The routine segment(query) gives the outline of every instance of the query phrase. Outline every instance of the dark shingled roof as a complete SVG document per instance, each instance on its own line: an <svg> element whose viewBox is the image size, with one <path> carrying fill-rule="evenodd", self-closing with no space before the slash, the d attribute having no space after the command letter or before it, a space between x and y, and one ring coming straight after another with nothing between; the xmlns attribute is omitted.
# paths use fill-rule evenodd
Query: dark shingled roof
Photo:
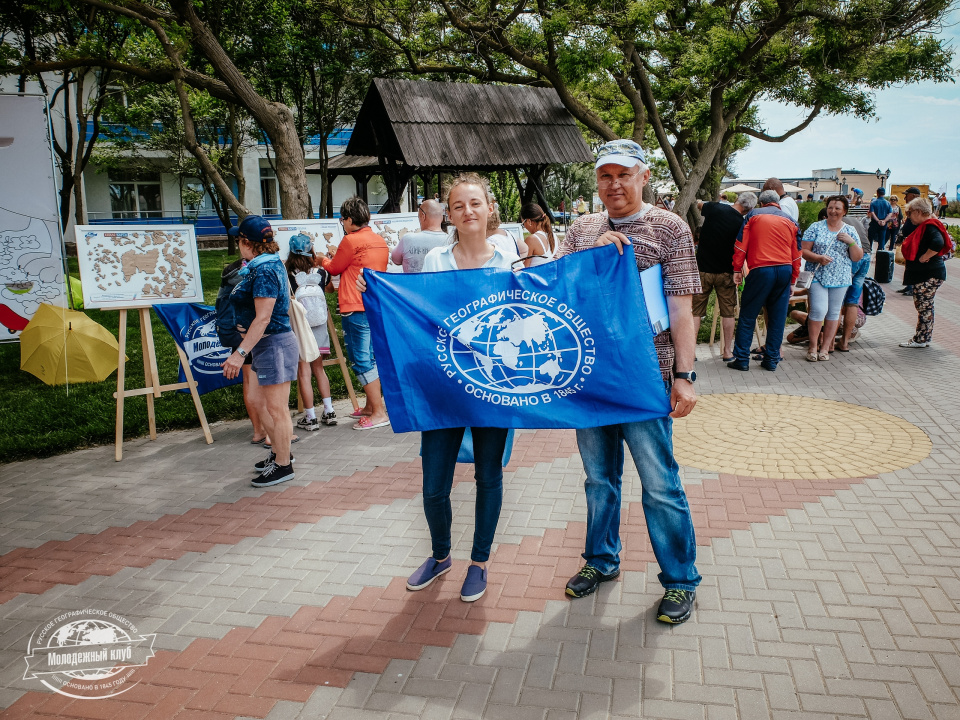
<svg viewBox="0 0 960 720"><path fill-rule="evenodd" d="M344 154L340 154L330 158L328 162L328 170L334 172L345 172L368 169L374 172L379 172L379 160L377 157L363 156L349 156ZM308 174L317 174L322 173L322 162L318 162L306 165L305 169Z"/></svg>
<svg viewBox="0 0 960 720"><path fill-rule="evenodd" d="M593 156L580 131L553 89L541 88L383 79L376 79L365 98L345 154L349 156L383 156L403 163L412 168L479 169L593 161Z"/></svg>

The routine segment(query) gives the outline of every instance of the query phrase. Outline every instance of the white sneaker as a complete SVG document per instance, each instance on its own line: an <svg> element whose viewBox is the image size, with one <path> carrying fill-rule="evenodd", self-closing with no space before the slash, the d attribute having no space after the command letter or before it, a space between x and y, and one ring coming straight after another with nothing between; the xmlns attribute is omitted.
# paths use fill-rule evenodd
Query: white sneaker
<svg viewBox="0 0 960 720"><path fill-rule="evenodd" d="M928 348L930 345L930 343L919 343L912 340L900 343L899 346L905 348Z"/></svg>
<svg viewBox="0 0 960 720"><path fill-rule="evenodd" d="M308 418L305 416L296 422L296 427L303 430L310 431L317 431L319 428L319 422L317 418Z"/></svg>

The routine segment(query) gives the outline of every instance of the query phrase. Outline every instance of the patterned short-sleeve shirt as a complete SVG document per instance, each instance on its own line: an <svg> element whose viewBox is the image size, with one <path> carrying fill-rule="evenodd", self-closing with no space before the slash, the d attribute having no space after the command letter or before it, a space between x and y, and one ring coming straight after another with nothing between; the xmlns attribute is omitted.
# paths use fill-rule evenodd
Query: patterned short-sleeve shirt
<svg viewBox="0 0 960 720"><path fill-rule="evenodd" d="M849 256L849 248L847 244L837 238L840 233L845 233L853 239L858 241L858 235L853 227L845 223L839 231L831 231L827 225L827 220L822 220L811 224L804 233L802 241L813 243L812 251L817 254L828 255L833 261L825 266L809 261L805 264L805 269L814 271L814 278L821 286L829 288L850 286L852 282L852 263Z"/></svg>
<svg viewBox="0 0 960 720"><path fill-rule="evenodd" d="M693 295L702 291L692 236L689 227L677 214L650 206L639 218L630 222L616 224L616 230L628 236L632 242L638 271L642 271L657 264L661 265L665 295ZM568 254L593 247L596 239L610 229L608 213L604 212L582 216L571 226L555 254L558 258ZM665 381L672 382L675 351L670 331L666 330L654 338L662 375Z"/></svg>

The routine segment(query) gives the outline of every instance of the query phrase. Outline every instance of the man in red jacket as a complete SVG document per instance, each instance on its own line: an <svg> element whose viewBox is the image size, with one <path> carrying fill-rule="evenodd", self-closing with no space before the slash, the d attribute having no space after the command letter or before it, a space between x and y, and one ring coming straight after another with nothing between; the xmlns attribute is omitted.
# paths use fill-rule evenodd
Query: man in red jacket
<svg viewBox="0 0 960 720"><path fill-rule="evenodd" d="M780 351L791 289L798 276L800 267L800 232L797 223L780 208L778 193L772 190L764 190L759 197L760 208L749 212L735 246L733 260L734 281L738 286L743 280L743 269L745 262L749 270L741 299L741 307L733 352L734 360L726 365L732 370L749 371L750 348L757 318L762 309L767 310L767 332L761 365L765 370L774 371L781 358Z"/></svg>

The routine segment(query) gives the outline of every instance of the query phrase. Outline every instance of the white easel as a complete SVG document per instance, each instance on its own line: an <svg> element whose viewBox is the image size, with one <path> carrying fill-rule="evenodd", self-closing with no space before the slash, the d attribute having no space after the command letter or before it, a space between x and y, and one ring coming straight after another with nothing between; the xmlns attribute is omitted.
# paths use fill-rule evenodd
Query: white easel
<svg viewBox="0 0 960 720"><path fill-rule="evenodd" d="M119 309L119 350L116 399L117 403L115 447L115 460L119 462L122 458L124 405L125 398L146 395L149 435L151 440L157 439L154 399L161 397L161 393L189 388L207 445L212 444L213 440L200 399L187 356L179 345L175 343L187 382L160 385L150 311L150 307L131 307ZM128 309L139 312L145 383L145 388L125 389L125 377L127 326L127 315Z"/></svg>

